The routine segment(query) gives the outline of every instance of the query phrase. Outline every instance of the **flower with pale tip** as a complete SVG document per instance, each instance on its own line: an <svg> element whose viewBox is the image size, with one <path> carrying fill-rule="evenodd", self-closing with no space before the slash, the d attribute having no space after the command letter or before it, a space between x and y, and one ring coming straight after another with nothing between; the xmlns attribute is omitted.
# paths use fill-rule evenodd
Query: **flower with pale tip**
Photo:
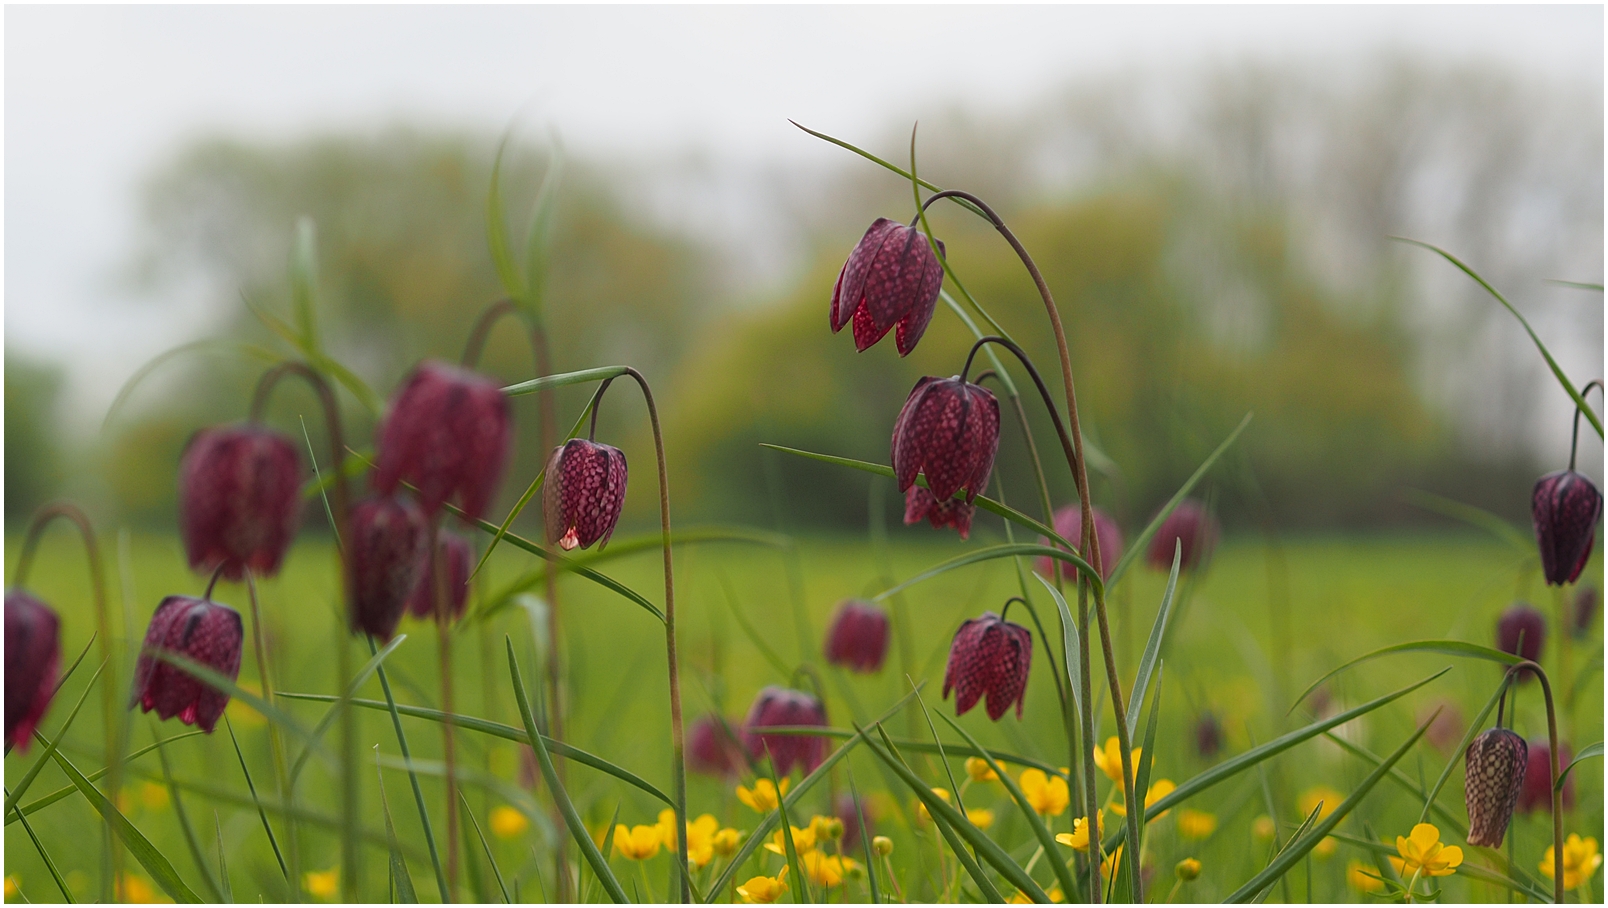
<svg viewBox="0 0 1608 908"><path fill-rule="evenodd" d="M570 440L554 450L546 465L543 492L543 507L547 541L567 551L598 543L601 551L611 537L623 508L628 479L626 457L618 448L578 438Z"/></svg>
<svg viewBox="0 0 1608 908"><path fill-rule="evenodd" d="M137 705L145 712L155 710L163 721L176 716L185 724L196 726L210 734L227 706L229 695L153 654L153 650L173 653L214 671L233 682L238 678L244 629L240 615L230 607L210 600L181 596L167 596L158 607L148 627L136 666L130 709Z"/></svg>

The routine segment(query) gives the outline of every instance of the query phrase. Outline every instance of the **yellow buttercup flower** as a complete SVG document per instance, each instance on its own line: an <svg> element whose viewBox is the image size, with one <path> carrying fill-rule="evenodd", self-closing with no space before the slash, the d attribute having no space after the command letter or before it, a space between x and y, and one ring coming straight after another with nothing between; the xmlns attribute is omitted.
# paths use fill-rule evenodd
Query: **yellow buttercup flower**
<svg viewBox="0 0 1608 908"><path fill-rule="evenodd" d="M1202 865L1199 860L1192 858L1184 858L1175 867L1175 873L1179 880L1187 882L1197 879L1201 873Z"/></svg>
<svg viewBox="0 0 1608 908"><path fill-rule="evenodd" d="M1032 904L1033 900L1022 891L1018 890L1007 900L1007 904ZM1054 887L1046 893L1049 896L1052 903L1063 903L1065 899L1064 895L1059 887Z"/></svg>
<svg viewBox="0 0 1608 908"><path fill-rule="evenodd" d="M332 868L322 872L309 872L304 874L304 886L307 892L317 898L333 898L337 896L339 891L339 879L338 868Z"/></svg>
<svg viewBox="0 0 1608 908"><path fill-rule="evenodd" d="M659 812L657 821L654 827L657 831L661 841L666 849L672 851L676 850L678 841L675 828L675 813L673 809L667 808Z"/></svg>
<svg viewBox="0 0 1608 908"><path fill-rule="evenodd" d="M970 822L980 830L986 830L991 827L994 821L994 814L992 810L981 808L967 809L967 817Z"/></svg>
<svg viewBox="0 0 1608 908"><path fill-rule="evenodd" d="M1042 816L1059 816L1067 809L1070 798L1066 780L1059 776L1050 776L1038 769L1032 768L1023 771L1018 781L1019 787L1035 811Z"/></svg>
<svg viewBox="0 0 1608 908"><path fill-rule="evenodd" d="M1431 824L1421 823L1414 826L1408 837L1398 836L1396 844L1400 857L1389 857L1390 862L1400 876L1407 878L1421 871L1423 875L1435 877L1452 875L1464 859L1460 847L1441 843L1439 829Z"/></svg>
<svg viewBox="0 0 1608 908"><path fill-rule="evenodd" d="M1576 834L1570 834L1564 843L1563 857L1564 871L1564 889L1569 890L1577 889L1590 880L1603 861L1595 837L1582 838ZM1550 879L1555 879L1555 854L1553 846L1548 846L1540 866L1542 873Z"/></svg>
<svg viewBox="0 0 1608 908"><path fill-rule="evenodd" d="M663 831L659 826L639 825L629 828L622 824L615 826L613 841L614 850L630 860L645 860L656 856L663 842Z"/></svg>
<svg viewBox="0 0 1608 908"><path fill-rule="evenodd" d="M815 850L817 845L815 834L811 828L790 827L794 847L797 853L802 854ZM773 835L771 841L764 844L765 849L777 854L785 856L786 852L784 835L782 830L778 829Z"/></svg>
<svg viewBox="0 0 1608 908"><path fill-rule="evenodd" d="M743 897L746 902L757 904L769 904L774 902L786 892L785 878L788 868L784 865L776 877L756 876L737 887L737 893Z"/></svg>
<svg viewBox="0 0 1608 908"><path fill-rule="evenodd" d="M730 857L737 849L742 835L736 828L724 828L717 831L712 838L711 845L714 853L722 857Z"/></svg>
<svg viewBox="0 0 1608 908"><path fill-rule="evenodd" d="M1334 855L1337 849L1337 842L1333 836L1326 836L1312 848L1312 854L1321 859L1325 859Z"/></svg>
<svg viewBox="0 0 1608 908"><path fill-rule="evenodd" d="M1120 744L1117 737L1113 736L1108 738L1103 748L1094 748L1093 753L1094 761L1109 779L1120 784L1123 780L1123 773ZM1131 764L1136 768L1143 748L1134 748L1131 752Z"/></svg>
<svg viewBox="0 0 1608 908"><path fill-rule="evenodd" d="M144 878L131 873L124 873L119 879L116 888L117 901L129 903L156 903L167 900L160 897L154 887Z"/></svg>
<svg viewBox="0 0 1608 908"><path fill-rule="evenodd" d="M20 889L18 881L16 877L11 875L4 876L4 898L8 900L14 897L19 893Z"/></svg>
<svg viewBox="0 0 1608 908"><path fill-rule="evenodd" d="M918 821L924 824L929 824L933 821L924 801L918 798L915 804L915 811L917 815ZM951 793L946 789L934 787L930 790L939 797L946 803L951 802Z"/></svg>
<svg viewBox="0 0 1608 908"><path fill-rule="evenodd" d="M768 779L758 779L752 789L739 785L736 789L737 797L743 804L760 813L767 813L777 809L779 801L777 785ZM785 796L791 780L784 777L780 783L780 795Z"/></svg>
<svg viewBox="0 0 1608 908"><path fill-rule="evenodd" d="M1259 840L1270 840L1275 836L1276 826L1272 818L1266 815L1260 815L1252 822L1252 831L1253 837Z"/></svg>
<svg viewBox="0 0 1608 908"><path fill-rule="evenodd" d="M169 805L169 791L165 786L150 782L145 782L140 789L140 802L147 810L161 810Z"/></svg>
<svg viewBox="0 0 1608 908"><path fill-rule="evenodd" d="M719 822L711 815L705 814L687 823L687 839L688 861L696 869L700 869L708 864L713 858L715 854L714 840L719 831Z"/></svg>
<svg viewBox="0 0 1608 908"><path fill-rule="evenodd" d="M1150 787L1145 799L1145 806L1147 810L1162 798L1172 793L1177 788L1172 781L1165 779L1159 779ZM1119 801L1112 804L1111 808L1117 816L1126 816L1125 805ZM1170 809L1157 815L1151 820L1158 820L1170 813Z"/></svg>
<svg viewBox="0 0 1608 908"><path fill-rule="evenodd" d="M1348 862L1346 876L1348 884L1353 888L1365 893L1380 892L1384 887L1384 881L1379 878L1375 867L1365 864L1359 860L1354 859Z"/></svg>
<svg viewBox="0 0 1608 908"><path fill-rule="evenodd" d="M841 883L847 869L853 865L853 861L837 855L826 855L816 849L801 855L800 859L806 875L815 886L823 888L835 887Z"/></svg>
<svg viewBox="0 0 1608 908"><path fill-rule="evenodd" d="M1303 818L1310 815L1318 806L1321 801L1323 806L1319 815L1320 820L1328 817L1340 804L1344 799L1344 795L1329 786L1318 785L1309 789L1301 795L1298 802Z"/></svg>
<svg viewBox="0 0 1608 908"><path fill-rule="evenodd" d="M1212 813L1185 808L1180 810L1177 820L1177 826L1179 833L1183 838L1197 840L1206 838L1214 832L1217 826L1217 818Z"/></svg>
<svg viewBox="0 0 1608 908"><path fill-rule="evenodd" d="M512 807L504 805L496 808L491 812L489 819L489 825L494 835L501 839L508 839L513 838L525 832L529 826L529 820L523 813Z"/></svg>
<svg viewBox="0 0 1608 908"><path fill-rule="evenodd" d="M1056 841L1061 844L1066 845L1080 851L1087 851L1089 847L1089 838L1086 817L1080 817L1073 820L1073 832L1057 834ZM1097 836L1103 838L1104 831L1103 818L1103 811L1097 811Z"/></svg>
<svg viewBox="0 0 1608 908"><path fill-rule="evenodd" d="M968 757L965 762L965 769L969 777L975 782L997 781L998 775L989 765L987 761L980 757Z"/></svg>

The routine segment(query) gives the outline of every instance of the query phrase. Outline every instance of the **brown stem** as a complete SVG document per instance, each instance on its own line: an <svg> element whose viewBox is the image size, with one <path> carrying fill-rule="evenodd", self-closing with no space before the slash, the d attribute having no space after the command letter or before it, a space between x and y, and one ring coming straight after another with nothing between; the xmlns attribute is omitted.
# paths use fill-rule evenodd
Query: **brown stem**
<svg viewBox="0 0 1608 908"><path fill-rule="evenodd" d="M1547 716L1550 752L1549 759L1549 779L1551 787L1551 811L1553 824L1554 886L1555 903L1562 904L1564 900L1564 862L1561 789L1558 782L1562 769L1554 701L1548 677L1540 665L1533 661L1526 660L1512 665L1507 669L1507 676L1510 680L1520 669L1529 669L1539 680L1543 693Z"/></svg>
<svg viewBox="0 0 1608 908"><path fill-rule="evenodd" d="M332 389L319 372L299 361L289 361L275 366L260 378L254 393L249 417L252 422L260 422L271 393L281 379L289 375L295 375L305 380L315 391L325 416L332 458L331 469L334 474L334 517L337 548L340 553L344 572L345 556L342 541L346 535L346 522L350 500L344 467L345 457L344 435L337 403Z"/></svg>

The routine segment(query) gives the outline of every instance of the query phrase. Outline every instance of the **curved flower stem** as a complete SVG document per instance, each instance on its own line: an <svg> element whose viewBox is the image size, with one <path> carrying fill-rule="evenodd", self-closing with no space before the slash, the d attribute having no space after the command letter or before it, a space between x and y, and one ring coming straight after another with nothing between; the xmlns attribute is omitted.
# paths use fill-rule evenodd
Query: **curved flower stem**
<svg viewBox="0 0 1608 908"><path fill-rule="evenodd" d="M1578 444L1578 426L1581 409L1578 405L1574 413L1569 470L1574 472L1576 461L1576 456ZM1593 387L1604 392L1604 386L1601 381L1593 380L1585 385L1579 393L1582 401Z"/></svg>
<svg viewBox="0 0 1608 908"><path fill-rule="evenodd" d="M1549 757L1549 777L1551 793L1551 809L1553 830L1554 890L1555 903L1563 904L1564 898L1564 862L1561 791L1558 783L1561 758L1554 701L1549 679L1540 665L1533 661L1527 660L1510 665L1503 683L1507 683L1521 670L1531 670L1539 680L1543 693L1547 716L1550 752Z"/></svg>
<svg viewBox="0 0 1608 908"><path fill-rule="evenodd" d="M263 373L255 389L249 415L250 422L260 422L271 393L282 378L292 375L302 378L310 385L318 397L324 413L332 458L331 468L334 473L334 516L337 548L340 552L344 570L346 560L342 543L346 535L346 522L350 500L344 464L345 456L344 435L338 407L332 389L320 373L304 362L288 360Z"/></svg>

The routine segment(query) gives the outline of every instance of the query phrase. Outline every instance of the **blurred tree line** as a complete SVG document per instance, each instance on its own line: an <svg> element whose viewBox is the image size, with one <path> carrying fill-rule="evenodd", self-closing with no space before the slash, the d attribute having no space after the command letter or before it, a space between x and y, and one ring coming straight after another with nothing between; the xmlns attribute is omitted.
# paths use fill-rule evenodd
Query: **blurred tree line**
<svg viewBox="0 0 1608 908"><path fill-rule="evenodd" d="M1428 488L1523 520L1534 450L1458 421L1426 376L1458 352L1496 356L1471 380L1498 385L1520 368L1494 354L1488 337L1514 330L1464 292L1451 312L1422 303L1453 284L1422 280L1383 237L1403 232L1454 245L1513 281L1534 277L1521 266L1601 269L1601 105L1562 103L1491 76L1397 68L1350 92L1272 72L1198 80L1199 108L1140 79L1057 96L1030 122L999 122L962 114L923 130L923 176L994 199L1042 267L1067 322L1086 430L1113 462L1094 477L1094 495L1129 527L1142 522L1250 410L1255 423L1215 481L1226 520L1293 527L1360 527L1426 519L1400 499L1404 487ZM763 451L761 441L885 462L893 417L918 376L955 374L972 337L942 305L918 351L901 361L888 342L863 355L827 328L827 306L837 269L872 217L910 217L909 183L845 152L843 169L777 190L811 197L804 262L778 299L731 293L710 241L646 213L621 170L572 160L565 167L550 239L546 294L557 370L629 362L653 380L665 414L674 503L679 517L841 528L865 526L868 477ZM210 139L188 148L148 181L142 275L153 293L196 292L217 300L218 322L197 332L274 346L252 306L288 319L292 227L303 214L317 222L318 302L326 346L384 397L418 357L457 359L477 312L501 295L485 239L492 138L399 128L279 145ZM110 424L96 458L110 495L129 518L171 521L175 463L188 434L208 422L242 418L262 361L236 355L179 359L152 374ZM976 217L944 203L931 216L961 278L1053 379L1058 368L1039 299L1009 247ZM7 357L7 487L46 482L52 460L45 430L11 428L48 401L48 385L15 380ZM604 408L598 435L624 447L642 488L653 463L642 406L630 389L615 388ZM503 170L512 244L523 244L523 212L554 156L545 146L514 143ZM503 502L510 505L541 464L533 396L515 402L518 437ZM494 333L481 367L510 382L532 375L530 352L511 321ZM1034 509L1021 435L1007 406L999 469L1013 503ZM310 395L285 389L271 421L297 435L301 416L321 462L328 457ZM1072 493L1041 403L1024 398L1059 504ZM346 395L349 443L368 445L377 415ZM1513 223L1534 224L1568 255L1537 259ZM585 390L562 390L560 426L567 427L587 400ZM645 520L651 496L635 495L627 514ZM1522 412L1508 414L1504 431L1531 431ZM1424 215L1442 195L1458 201L1451 211ZM900 504L888 489L882 504L896 524Z"/></svg>

